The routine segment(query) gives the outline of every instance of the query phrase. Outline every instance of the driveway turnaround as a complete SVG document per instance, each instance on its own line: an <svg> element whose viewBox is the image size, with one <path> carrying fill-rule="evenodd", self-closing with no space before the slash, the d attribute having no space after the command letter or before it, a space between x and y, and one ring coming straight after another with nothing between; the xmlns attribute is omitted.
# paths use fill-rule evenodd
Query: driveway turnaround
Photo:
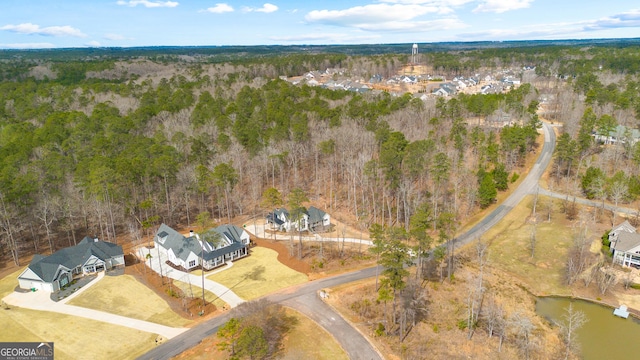
<svg viewBox="0 0 640 360"><path fill-rule="evenodd" d="M340 237L334 238L324 237L317 233L314 233L313 236L301 236L295 231L287 234L278 232L279 233L266 233L266 226L263 219L261 223L251 222L246 223L244 229L248 232L257 237L262 238L267 240L271 239L280 240L292 240L297 241L301 239L302 241L329 242L348 243L359 244L368 246L372 246L373 242L370 240L354 238Z"/></svg>
<svg viewBox="0 0 640 360"><path fill-rule="evenodd" d="M197 287L202 288L203 281L202 276L198 276L175 269L166 264L167 259L164 253L142 247L138 249L138 255L139 259L145 259L147 254L150 252L151 256L151 266L152 270L163 275L175 280L185 282ZM216 295L231 307L234 308L245 301L228 288L205 277L204 280L204 288ZM146 261L147 265L150 261Z"/></svg>
<svg viewBox="0 0 640 360"><path fill-rule="evenodd" d="M89 319L127 327L143 331L160 335L167 339L170 339L190 329L187 328L174 328L146 321L126 317L105 312L71 305L65 303L99 281L104 275L104 273L99 273L98 277L89 283L72 295L58 302L51 300L50 293L44 291L28 292L14 292L5 297L3 301L7 304L18 307L36 310L55 312Z"/></svg>

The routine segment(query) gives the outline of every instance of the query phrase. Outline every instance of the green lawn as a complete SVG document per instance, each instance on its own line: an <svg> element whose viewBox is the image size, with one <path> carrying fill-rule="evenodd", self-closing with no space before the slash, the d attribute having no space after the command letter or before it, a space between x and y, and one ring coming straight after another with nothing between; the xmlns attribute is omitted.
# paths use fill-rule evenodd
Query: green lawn
<svg viewBox="0 0 640 360"><path fill-rule="evenodd" d="M489 265L495 268L500 268L517 277L527 284L528 288L541 295L550 294L570 294L568 289L563 283L563 276L566 256L573 240L573 231L567 224L557 205L553 213L551 222L547 222L545 216L538 216L543 219L537 224L535 254L531 258L530 239L533 225L526 222L526 218L531 214L532 196L528 196L501 221L483 236L483 241L489 242ZM547 197L539 196L546 201L550 201Z"/></svg>
<svg viewBox="0 0 640 360"><path fill-rule="evenodd" d="M251 300L290 286L303 283L308 281L308 277L304 274L298 272L278 262L277 257L277 252L270 249L259 247L253 247L249 256L234 262L233 267L227 270L211 275L207 276L207 278L222 284L228 287L239 296L246 300Z"/></svg>
<svg viewBox="0 0 640 360"><path fill-rule="evenodd" d="M192 322L173 312L167 303L149 288L139 282L133 277L129 275L115 276L107 276L70 301L69 304L107 312L127 317L153 322L172 327L182 327Z"/></svg>
<svg viewBox="0 0 640 360"><path fill-rule="evenodd" d="M0 309L0 323L2 327L0 334L0 342L25 341L54 341L55 359L131 359L141 355L155 346L156 335L128 328L88 319L50 312L25 309L17 307L12 307L8 310ZM18 284L17 277L22 270L20 270L0 280L0 299L9 294Z"/></svg>

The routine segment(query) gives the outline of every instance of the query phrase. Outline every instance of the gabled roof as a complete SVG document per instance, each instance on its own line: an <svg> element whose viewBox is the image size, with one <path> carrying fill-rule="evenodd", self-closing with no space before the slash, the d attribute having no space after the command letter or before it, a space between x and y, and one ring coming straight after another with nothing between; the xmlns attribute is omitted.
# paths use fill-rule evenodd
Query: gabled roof
<svg viewBox="0 0 640 360"><path fill-rule="evenodd" d="M268 221L272 222L278 225L280 225L284 224L284 221L280 220L274 213L268 213L266 217Z"/></svg>
<svg viewBox="0 0 640 360"><path fill-rule="evenodd" d="M640 234L627 232L621 232L618 236L618 238L614 246L614 251L626 252L640 246Z"/></svg>
<svg viewBox="0 0 640 360"><path fill-rule="evenodd" d="M327 213L313 206L312 206L307 210L307 214L309 215L309 221L312 223L322 222L324 217Z"/></svg>
<svg viewBox="0 0 640 360"><path fill-rule="evenodd" d="M123 255L123 251L121 246L109 242L101 241L96 241L86 236L81 242L74 246L62 249L48 256L38 255L34 256L29 266L29 268L45 282L52 282L57 274L59 268L62 267L68 271L84 264L93 256L98 258L103 261L114 257Z"/></svg>
<svg viewBox="0 0 640 360"><path fill-rule="evenodd" d="M235 225L225 224L221 225L214 229L217 232L221 235L225 237L233 242L242 242L242 235L245 230Z"/></svg>
<svg viewBox="0 0 640 360"><path fill-rule="evenodd" d="M628 221L629 220L625 220L625 221L614 227L610 232L611 233L616 233L621 231L625 232L634 233L636 232L636 228L631 225Z"/></svg>
<svg viewBox="0 0 640 360"><path fill-rule="evenodd" d="M290 215L286 208L277 208L279 209L275 209L273 213L276 215L280 216L281 215L285 215L286 218L289 218Z"/></svg>
<svg viewBox="0 0 640 360"><path fill-rule="evenodd" d="M157 234L159 238L165 238L164 242L159 244L167 249L171 249L176 257L180 258L181 260L186 261L191 251L199 256L202 250L202 245L198 239L194 236L188 238L163 223L159 228Z"/></svg>
<svg viewBox="0 0 640 360"><path fill-rule="evenodd" d="M245 247L241 240L243 229L235 225L222 225L212 229L223 237L229 245L217 249L211 244L207 242L203 242L196 236L186 237L176 231L163 223L158 230L158 238L162 233L166 234L164 243L159 244L167 249L171 249L177 258L178 257L185 262L192 252L205 260L209 260L223 255L241 248ZM201 253L204 245L204 254Z"/></svg>

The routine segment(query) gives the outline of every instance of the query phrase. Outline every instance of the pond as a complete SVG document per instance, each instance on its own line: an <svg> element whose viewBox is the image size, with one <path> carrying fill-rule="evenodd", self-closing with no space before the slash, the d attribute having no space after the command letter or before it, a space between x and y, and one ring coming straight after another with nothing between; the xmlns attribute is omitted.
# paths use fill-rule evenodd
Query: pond
<svg viewBox="0 0 640 360"><path fill-rule="evenodd" d="M632 359L638 359L640 352L640 321L630 316L627 320L613 315L613 309L594 303L582 300L575 300L559 297L542 297L537 299L536 306L536 313L550 321L561 322L570 302L573 302L573 309L583 311L589 321L576 332L582 351L582 357L587 360L613 359L617 360Z"/></svg>

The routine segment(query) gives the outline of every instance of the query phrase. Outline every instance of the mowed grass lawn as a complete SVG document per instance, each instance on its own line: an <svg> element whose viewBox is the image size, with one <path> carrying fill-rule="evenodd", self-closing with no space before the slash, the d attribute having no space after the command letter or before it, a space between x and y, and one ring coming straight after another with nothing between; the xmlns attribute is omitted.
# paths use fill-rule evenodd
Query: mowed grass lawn
<svg viewBox="0 0 640 360"><path fill-rule="evenodd" d="M560 295L570 295L570 291L563 283L564 270L567 253L573 242L573 230L568 224L560 210L559 203L555 203L551 221L547 222L547 213L542 208L538 206L538 217L541 221L537 224L535 251L532 259L531 254L530 239L533 226L525 220L531 215L533 196L528 196L501 221L484 235L482 240L489 243L489 263L492 267L502 269L516 277L526 284L527 288L539 295L555 294ZM539 203L552 200L540 195Z"/></svg>
<svg viewBox="0 0 640 360"><path fill-rule="evenodd" d="M259 247L253 247L249 256L235 262L230 269L211 275L206 277L229 288L239 296L246 300L251 300L290 286L303 283L308 281L307 275L297 272L277 261L277 252L270 249Z"/></svg>
<svg viewBox="0 0 640 360"><path fill-rule="evenodd" d="M284 342L284 352L283 359L305 359L328 360L347 360L349 359L346 353L335 339L328 332L306 316L292 309L287 309L287 314L296 317L298 322L286 338Z"/></svg>
<svg viewBox="0 0 640 360"><path fill-rule="evenodd" d="M0 342L30 342L53 341L56 360L65 359L129 359L138 357L154 347L156 335L141 331L83 318L51 312L31 310L12 306L9 310L0 309ZM17 285L17 277L22 269L0 280L0 298L5 298Z"/></svg>
<svg viewBox="0 0 640 360"><path fill-rule="evenodd" d="M68 304L89 308L123 316L152 322L173 327L182 327L192 322L173 312L167 303L150 289L128 274L120 276L104 276L103 279L94 284L78 296L68 302Z"/></svg>

